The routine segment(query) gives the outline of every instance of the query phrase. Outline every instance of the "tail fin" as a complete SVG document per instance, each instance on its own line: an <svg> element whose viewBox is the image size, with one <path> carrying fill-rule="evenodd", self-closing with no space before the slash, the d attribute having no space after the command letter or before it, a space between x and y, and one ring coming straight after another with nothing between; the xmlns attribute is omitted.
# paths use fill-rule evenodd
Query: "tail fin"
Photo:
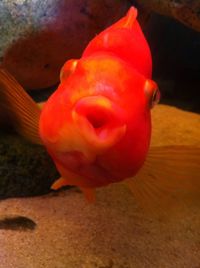
<svg viewBox="0 0 200 268"><path fill-rule="evenodd" d="M39 136L39 119L41 110L33 100L19 84L12 75L8 73L4 68L0 68L0 107L2 112L5 116L11 123L20 134L32 142L38 144L42 144L41 140Z"/></svg>
<svg viewBox="0 0 200 268"><path fill-rule="evenodd" d="M191 146L165 146L163 147L152 147L142 170L133 178L127 180L126 182L136 198L143 207L152 214L157 215L165 215L169 216L171 212L176 213L176 209L187 205L191 205L192 202L200 202L200 146L199 148Z"/></svg>

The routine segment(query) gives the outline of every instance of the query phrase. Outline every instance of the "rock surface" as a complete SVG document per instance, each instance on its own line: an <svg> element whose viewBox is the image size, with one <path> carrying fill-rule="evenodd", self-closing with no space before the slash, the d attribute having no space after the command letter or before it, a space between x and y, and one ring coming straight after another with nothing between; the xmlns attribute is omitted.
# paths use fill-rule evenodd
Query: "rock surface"
<svg viewBox="0 0 200 268"><path fill-rule="evenodd" d="M105 0L101 1L87 0L80 0L76 1L70 0L25 0L0 0L0 58L3 64L16 78L24 87L33 89L36 88L45 88L53 85L58 82L60 69L63 64L67 59L80 57L82 51L89 41L95 34L108 26L118 19L123 16L128 7L129 0Z"/></svg>
<svg viewBox="0 0 200 268"><path fill-rule="evenodd" d="M0 206L0 268L40 268L44 267L59 268L142 268L146 267L151 268L159 267L166 268L181 268L185 267L196 268L200 266L200 212L198 207L192 207L177 218L168 222L152 219L146 216L136 204L128 189L121 184L115 184L97 191L97 202L93 204L87 204L82 194L76 188L40 197L21 199L12 199L1 201ZM154 130L151 144L169 144L178 143L200 145L200 115L185 112L169 106L159 105L153 111ZM5 227L5 217L11 218L10 222Z"/></svg>
<svg viewBox="0 0 200 268"><path fill-rule="evenodd" d="M159 14L168 16L172 17L176 19L187 26L199 32L200 32L200 1L196 0L166 0L162 1L158 0L137 0L138 3L147 10L150 11L158 12Z"/></svg>
<svg viewBox="0 0 200 268"><path fill-rule="evenodd" d="M18 196L32 196L47 193L50 191L50 187L54 180L58 178L59 176L54 165L51 160L46 151L42 146L34 145L26 141L19 137L15 134L9 134L1 131L0 134L0 199L9 197Z"/></svg>

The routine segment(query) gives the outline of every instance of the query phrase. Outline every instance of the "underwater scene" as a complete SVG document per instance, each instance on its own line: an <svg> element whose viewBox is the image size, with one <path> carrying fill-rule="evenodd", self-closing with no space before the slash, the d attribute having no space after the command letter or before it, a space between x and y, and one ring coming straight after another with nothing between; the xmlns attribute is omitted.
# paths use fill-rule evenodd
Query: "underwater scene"
<svg viewBox="0 0 200 268"><path fill-rule="evenodd" d="M200 1L190 0L102 0L0 0L0 268L184 268L200 268L200 14Z"/></svg>

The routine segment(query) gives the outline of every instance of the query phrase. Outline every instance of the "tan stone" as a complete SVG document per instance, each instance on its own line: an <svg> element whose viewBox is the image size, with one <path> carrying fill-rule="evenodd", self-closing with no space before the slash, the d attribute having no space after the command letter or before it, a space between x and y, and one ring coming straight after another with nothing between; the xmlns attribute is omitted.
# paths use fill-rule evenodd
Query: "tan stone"
<svg viewBox="0 0 200 268"><path fill-rule="evenodd" d="M157 105L152 111L152 145L170 145L175 144L177 145L182 144L186 145L191 144L198 146L200 146L200 115L190 112L179 109L175 107L164 105Z"/></svg>

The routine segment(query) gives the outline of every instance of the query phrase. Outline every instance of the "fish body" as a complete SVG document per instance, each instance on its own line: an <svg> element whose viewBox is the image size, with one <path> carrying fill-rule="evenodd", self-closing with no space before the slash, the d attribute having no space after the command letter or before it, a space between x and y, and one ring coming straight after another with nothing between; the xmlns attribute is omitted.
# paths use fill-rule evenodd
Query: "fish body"
<svg viewBox="0 0 200 268"><path fill-rule="evenodd" d="M151 131L150 108L153 94L158 92L157 86L151 79L151 56L149 48L136 19L136 9L131 8L125 17L95 37L89 44L83 53L81 59L67 62L61 70L61 83L56 91L45 104L40 117L40 137L47 148L63 178L66 178L66 183L76 185L82 188L95 188L119 181L136 174L144 162L148 151L150 141ZM130 45L130 49L126 48Z"/></svg>

